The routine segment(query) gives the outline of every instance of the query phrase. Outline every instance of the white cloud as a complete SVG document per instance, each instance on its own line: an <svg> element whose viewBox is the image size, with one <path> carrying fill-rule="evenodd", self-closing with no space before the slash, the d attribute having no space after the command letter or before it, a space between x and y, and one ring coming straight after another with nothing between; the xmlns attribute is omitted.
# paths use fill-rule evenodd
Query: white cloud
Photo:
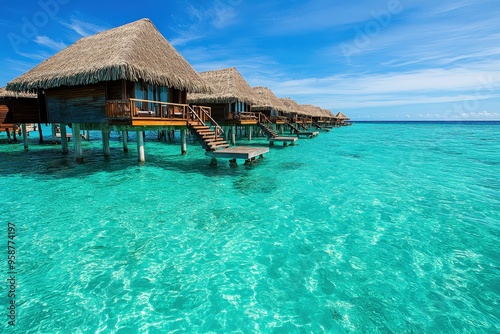
<svg viewBox="0 0 500 334"><path fill-rule="evenodd" d="M215 30L221 30L229 27L236 22L237 14L237 8L224 3L221 1L210 2L209 7L203 7L197 3L196 8L193 4L189 4L186 8L188 19L184 16L181 21L173 30L178 35L170 40L171 44L175 46L179 46L203 38Z"/></svg>
<svg viewBox="0 0 500 334"><path fill-rule="evenodd" d="M65 43L61 42L57 42L50 38L46 36L37 36L34 40L34 42L40 45L45 46L56 51L59 51L63 49L67 46Z"/></svg>
<svg viewBox="0 0 500 334"><path fill-rule="evenodd" d="M99 26L93 23L86 22L78 19L74 17L72 17L70 22L69 23L65 22L62 23L63 25L77 33L78 35L82 37L86 37L108 29L109 28Z"/></svg>

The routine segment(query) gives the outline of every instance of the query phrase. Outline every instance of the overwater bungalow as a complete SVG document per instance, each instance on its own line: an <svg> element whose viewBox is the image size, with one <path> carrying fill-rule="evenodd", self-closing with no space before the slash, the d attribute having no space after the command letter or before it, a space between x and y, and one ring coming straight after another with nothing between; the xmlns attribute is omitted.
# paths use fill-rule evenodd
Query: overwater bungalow
<svg viewBox="0 0 500 334"><path fill-rule="evenodd" d="M206 94L211 92L211 87L171 45L161 34L149 19L142 19L137 21L81 39L43 62L28 72L8 83L7 89L12 91L35 93L46 108L48 123L61 123L61 130L65 129L64 124L71 124L73 133L79 133L82 129L102 131L104 155L109 156L109 131L115 130L124 132L123 150L127 150L126 131L137 131L137 142L140 161L144 161L143 130L181 129L181 151L185 153L187 128L196 134L206 151L212 151L229 146L220 136L221 129L214 120L210 120L212 129L204 124L210 116L209 108L200 108L196 110L187 104L187 92ZM74 136L74 143L77 162L83 161L80 136ZM61 133L63 149L67 151L66 135Z"/></svg>
<svg viewBox="0 0 500 334"><path fill-rule="evenodd" d="M299 117L303 116L304 112L301 106L294 100L290 98L280 98L280 99L285 106L286 106L288 111L284 114L288 119L291 132L295 132L296 133L300 131L299 127L303 128L297 123L299 121Z"/></svg>
<svg viewBox="0 0 500 334"><path fill-rule="evenodd" d="M290 110L270 89L266 87L259 86L257 87L253 87L253 91L255 95L255 99L256 101L254 105L252 105L251 110L258 113L261 113L274 124L279 125L284 125L288 123L289 119L285 116Z"/></svg>
<svg viewBox="0 0 500 334"><path fill-rule="evenodd" d="M210 107L213 119L220 124L227 125L257 125L257 119L255 114L251 112L251 106L254 102L254 97L252 89L235 67L223 69L203 72L199 73L201 77L211 86L212 91L207 93L192 93L188 94L188 101L190 105L201 105Z"/></svg>
<svg viewBox="0 0 500 334"><path fill-rule="evenodd" d="M14 140L16 139L16 132L20 133L22 132L25 143L25 148L27 148L26 138L30 131L34 129L33 124L39 124L47 121L45 108L39 106L39 101L34 94L14 92L6 90L5 88L0 88L0 131L5 131L9 142L11 142L11 134Z"/></svg>
<svg viewBox="0 0 500 334"><path fill-rule="evenodd" d="M289 112L289 110L285 104L267 87L258 86L253 88L256 103L253 105L251 110L255 112L259 119L259 126L269 139L271 146L276 142L281 142L286 146L289 142L292 146L298 138L294 137L293 138L279 135L284 133L285 127L290 125L289 118L283 115Z"/></svg>
<svg viewBox="0 0 500 334"><path fill-rule="evenodd" d="M336 116L335 115L336 120L336 124L339 126L351 125L351 123L350 122L346 122L350 120L350 118L346 116L346 115L341 112L338 112Z"/></svg>

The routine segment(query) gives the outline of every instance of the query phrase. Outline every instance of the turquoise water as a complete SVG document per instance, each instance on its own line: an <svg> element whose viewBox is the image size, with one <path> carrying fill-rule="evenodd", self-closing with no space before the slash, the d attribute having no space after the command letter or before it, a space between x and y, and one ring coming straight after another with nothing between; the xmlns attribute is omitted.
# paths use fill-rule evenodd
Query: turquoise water
<svg viewBox="0 0 500 334"><path fill-rule="evenodd" d="M0 137L0 187L2 191L1 219L5 246L8 221L17 224L17 333L163 333L168 332L231 333L499 333L500 325L500 125L442 124L356 124L308 139L299 139L297 146L273 147L264 160L252 166L231 167L222 160L217 168L211 167L199 144L188 143L188 156L181 157L178 143L156 142L154 133L147 133L145 166L138 166L135 143L129 143L130 153L124 154L116 137L112 140L111 159L104 160L99 138L83 144L85 164L77 166L73 154L62 156L58 145L38 145L33 136L27 153L20 144L7 145L4 133ZM0 302L5 311L9 301L5 283L0 288ZM241 139L237 144L266 145L265 139L258 138L250 142ZM11 331L5 315L0 324L1 332Z"/></svg>

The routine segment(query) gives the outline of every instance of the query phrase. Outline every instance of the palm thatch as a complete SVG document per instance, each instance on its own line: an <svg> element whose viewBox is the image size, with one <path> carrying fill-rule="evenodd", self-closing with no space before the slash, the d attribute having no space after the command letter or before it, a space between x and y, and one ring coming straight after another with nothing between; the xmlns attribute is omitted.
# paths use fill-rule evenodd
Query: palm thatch
<svg viewBox="0 0 500 334"><path fill-rule="evenodd" d="M281 102L286 106L289 111L290 112L300 114L304 114L303 110L302 112L302 107L294 100L293 100L290 98L280 98Z"/></svg>
<svg viewBox="0 0 500 334"><path fill-rule="evenodd" d="M99 82L119 80L144 81L150 84L170 87L191 92L210 92L210 87L160 33L149 19L142 19L137 21L87 37L81 39L43 62L31 70L10 82L7 86L8 90L23 92L33 92L39 89L47 89L62 86L76 86L93 84Z"/></svg>
<svg viewBox="0 0 500 334"><path fill-rule="evenodd" d="M301 105L303 112L305 115L313 117L318 117L322 116L322 112L321 108L308 104L304 105Z"/></svg>
<svg viewBox="0 0 500 334"><path fill-rule="evenodd" d="M235 67L217 70L198 73L212 88L212 93L192 93L188 95L188 99L189 103L213 103L218 104L225 103L242 102L250 104L254 103L254 94L250 86L236 69Z"/></svg>
<svg viewBox="0 0 500 334"><path fill-rule="evenodd" d="M341 112L338 112L336 116L335 117L340 120L349 120L350 118L346 116L346 115Z"/></svg>
<svg viewBox="0 0 500 334"><path fill-rule="evenodd" d="M335 115L328 109L322 109L322 117L331 118L335 118Z"/></svg>
<svg viewBox="0 0 500 334"><path fill-rule="evenodd" d="M0 98L35 98L37 97L36 94L32 94L19 92L8 91L5 87L1 87L3 88L0 88Z"/></svg>
<svg viewBox="0 0 500 334"><path fill-rule="evenodd" d="M255 105L252 105L252 110L255 111L274 110L284 112L290 112L291 110L278 98L276 96L270 89L266 87L259 86L257 87L253 87L253 89L256 99Z"/></svg>

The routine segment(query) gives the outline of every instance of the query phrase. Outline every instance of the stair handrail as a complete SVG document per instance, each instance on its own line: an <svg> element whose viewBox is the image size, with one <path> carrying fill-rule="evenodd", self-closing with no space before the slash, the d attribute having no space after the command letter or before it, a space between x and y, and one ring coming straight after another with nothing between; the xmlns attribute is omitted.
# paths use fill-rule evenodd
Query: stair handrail
<svg viewBox="0 0 500 334"><path fill-rule="evenodd" d="M224 130L222 128L211 116L202 106L195 106L193 107L198 107L204 114L204 115L208 117L208 118L214 126L215 128L215 135L216 137L224 133ZM189 106L190 111L191 111L202 124L205 125L205 124L201 119L194 109Z"/></svg>
<svg viewBox="0 0 500 334"><path fill-rule="evenodd" d="M271 123L272 125L272 122L268 119L266 115L260 112L258 114L259 123L263 123L261 119L265 120L264 121L264 123Z"/></svg>

